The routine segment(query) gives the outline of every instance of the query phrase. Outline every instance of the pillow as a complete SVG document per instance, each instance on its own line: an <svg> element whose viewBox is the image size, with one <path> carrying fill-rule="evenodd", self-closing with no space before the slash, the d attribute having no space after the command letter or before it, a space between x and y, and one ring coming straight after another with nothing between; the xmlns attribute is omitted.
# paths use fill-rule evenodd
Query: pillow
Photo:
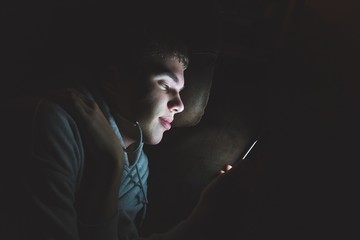
<svg viewBox="0 0 360 240"><path fill-rule="evenodd" d="M174 127L189 127L197 125L201 119L205 111L208 101L213 78L216 61L219 53L215 50L205 49L194 50L189 52L190 63L188 69L184 72L185 82L185 87L181 93L181 97L185 106L184 111L180 113L175 115L175 118L173 124Z"/></svg>

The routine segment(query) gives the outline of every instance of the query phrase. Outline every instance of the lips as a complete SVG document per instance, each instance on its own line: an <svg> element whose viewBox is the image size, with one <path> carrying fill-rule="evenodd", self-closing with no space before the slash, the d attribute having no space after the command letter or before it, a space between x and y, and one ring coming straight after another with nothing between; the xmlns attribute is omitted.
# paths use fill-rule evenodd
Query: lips
<svg viewBox="0 0 360 240"><path fill-rule="evenodd" d="M170 130L171 128L171 123L173 120L172 118L168 118L160 117L160 122L163 127L167 130Z"/></svg>

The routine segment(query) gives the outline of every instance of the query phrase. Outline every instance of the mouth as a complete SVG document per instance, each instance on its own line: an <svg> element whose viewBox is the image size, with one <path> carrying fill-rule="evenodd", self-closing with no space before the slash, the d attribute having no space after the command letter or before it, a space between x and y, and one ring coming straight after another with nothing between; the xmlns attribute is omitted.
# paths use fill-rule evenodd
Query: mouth
<svg viewBox="0 0 360 240"><path fill-rule="evenodd" d="M160 117L160 122L163 127L167 130L170 130L171 129L171 125L172 119L164 118Z"/></svg>

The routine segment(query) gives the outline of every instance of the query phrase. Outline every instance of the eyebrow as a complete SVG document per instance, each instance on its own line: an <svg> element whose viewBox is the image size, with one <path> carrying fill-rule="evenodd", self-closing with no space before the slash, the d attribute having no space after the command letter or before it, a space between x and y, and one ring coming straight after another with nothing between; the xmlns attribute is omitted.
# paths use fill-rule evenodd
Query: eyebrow
<svg viewBox="0 0 360 240"><path fill-rule="evenodd" d="M174 74L170 72L162 72L157 74L156 75L160 76L165 75L171 78L175 83L179 83L179 81L178 77Z"/></svg>
<svg viewBox="0 0 360 240"><path fill-rule="evenodd" d="M158 76L162 76L164 75L170 77L175 83L179 83L179 80L177 76L171 72L163 72L155 74ZM179 90L183 90L185 86L184 86Z"/></svg>

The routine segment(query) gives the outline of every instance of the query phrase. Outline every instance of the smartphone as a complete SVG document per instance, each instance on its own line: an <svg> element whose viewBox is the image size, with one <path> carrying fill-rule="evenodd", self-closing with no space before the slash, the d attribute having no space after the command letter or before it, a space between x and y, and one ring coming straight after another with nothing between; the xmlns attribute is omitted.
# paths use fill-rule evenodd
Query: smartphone
<svg viewBox="0 0 360 240"><path fill-rule="evenodd" d="M253 156L253 154L255 151L255 147L259 140L259 138L257 138L250 146L243 156L242 155L241 160L245 160L251 158L249 157Z"/></svg>

